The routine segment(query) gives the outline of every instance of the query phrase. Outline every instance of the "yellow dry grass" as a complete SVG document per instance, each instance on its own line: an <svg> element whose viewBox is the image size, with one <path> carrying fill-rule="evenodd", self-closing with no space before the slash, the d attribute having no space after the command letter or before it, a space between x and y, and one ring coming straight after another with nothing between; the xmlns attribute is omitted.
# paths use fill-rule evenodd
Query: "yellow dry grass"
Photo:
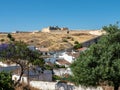
<svg viewBox="0 0 120 90"><path fill-rule="evenodd" d="M20 40L25 42L30 45L35 45L37 47L42 47L42 46L46 47L50 50L58 50L62 49L69 48L74 45L74 42L77 41L81 43L82 42L86 41L95 37L97 36L93 35L92 35L87 32L89 31L70 31L70 33L68 34L65 32L59 32L45 33L41 32L33 33L16 33L11 35L16 39L14 40ZM7 36L7 34L0 34L0 40L2 39L6 40L3 42L7 42L8 41Z"/></svg>

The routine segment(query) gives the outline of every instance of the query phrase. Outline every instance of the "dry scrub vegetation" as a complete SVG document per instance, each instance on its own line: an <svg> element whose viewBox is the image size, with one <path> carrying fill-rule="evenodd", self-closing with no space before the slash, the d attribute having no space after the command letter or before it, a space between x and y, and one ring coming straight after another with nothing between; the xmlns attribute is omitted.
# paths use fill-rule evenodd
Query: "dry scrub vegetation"
<svg viewBox="0 0 120 90"><path fill-rule="evenodd" d="M93 38L97 36L93 35L92 35L87 32L89 31L70 31L70 33L68 34L65 32L59 32L45 33L41 32L33 33L16 33L11 35L16 39L14 40L20 40L25 42L29 44L30 45L35 45L37 47L42 47L42 46L46 47L50 50L58 50L62 49L69 48L74 45L75 40L76 41L80 42L80 43ZM8 41L7 36L7 34L0 34L0 40L5 39L1 42L6 42Z"/></svg>

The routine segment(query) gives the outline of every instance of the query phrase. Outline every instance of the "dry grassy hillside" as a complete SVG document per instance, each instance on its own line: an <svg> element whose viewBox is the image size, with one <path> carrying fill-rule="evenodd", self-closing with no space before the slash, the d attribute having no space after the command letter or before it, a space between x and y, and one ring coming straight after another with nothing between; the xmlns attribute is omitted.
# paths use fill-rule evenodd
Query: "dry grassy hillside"
<svg viewBox="0 0 120 90"><path fill-rule="evenodd" d="M92 38L97 37L94 35L92 35L87 32L89 31L70 31L70 33L68 34L65 32L60 32L44 33L41 32L37 33L16 33L11 35L17 40L20 40L25 42L29 44L30 45L35 45L37 47L42 47L42 46L46 47L50 50L58 50L62 49L69 48L74 45L75 40L76 41L81 42L83 42ZM7 42L8 41L7 36L7 34L0 34L0 40L4 39L5 41L3 42Z"/></svg>

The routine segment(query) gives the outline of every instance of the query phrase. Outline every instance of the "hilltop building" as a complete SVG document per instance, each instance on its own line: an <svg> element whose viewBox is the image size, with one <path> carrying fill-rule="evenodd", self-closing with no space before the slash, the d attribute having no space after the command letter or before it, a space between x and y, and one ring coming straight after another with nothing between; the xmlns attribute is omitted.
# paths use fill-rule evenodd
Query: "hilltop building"
<svg viewBox="0 0 120 90"><path fill-rule="evenodd" d="M40 31L43 32L48 32L61 31L67 31L70 30L66 27L63 27L61 28L57 26L53 27L55 26L50 26L46 28L44 28Z"/></svg>

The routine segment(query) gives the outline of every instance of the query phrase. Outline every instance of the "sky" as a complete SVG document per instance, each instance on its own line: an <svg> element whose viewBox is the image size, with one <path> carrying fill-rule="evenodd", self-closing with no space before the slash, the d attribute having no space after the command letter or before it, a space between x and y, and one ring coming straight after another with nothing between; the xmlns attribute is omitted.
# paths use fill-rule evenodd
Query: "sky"
<svg viewBox="0 0 120 90"><path fill-rule="evenodd" d="M69 29L76 30L92 30L101 29L103 26L111 24L115 24L118 21L120 21L120 0L0 0L0 32L4 32L23 31L31 31L40 30L45 27L51 26L68 27Z"/></svg>

